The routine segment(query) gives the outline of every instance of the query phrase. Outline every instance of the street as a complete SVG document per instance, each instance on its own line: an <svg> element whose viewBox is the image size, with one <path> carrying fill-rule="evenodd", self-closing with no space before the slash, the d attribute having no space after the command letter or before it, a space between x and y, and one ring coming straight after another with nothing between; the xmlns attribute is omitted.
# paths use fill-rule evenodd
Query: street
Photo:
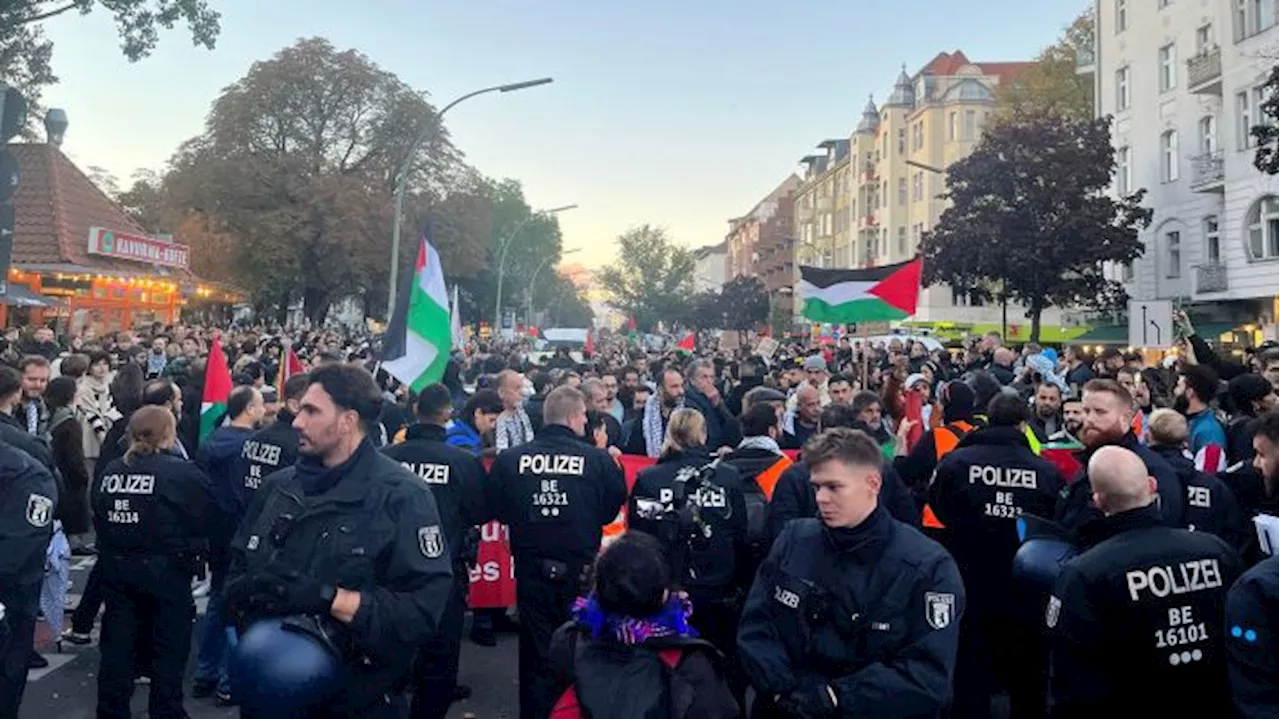
<svg viewBox="0 0 1280 719"><path fill-rule="evenodd" d="M95 714L96 680L99 658L95 628L95 643L82 647L63 642L61 653L54 648L42 652L51 664L48 668L29 672L26 692L20 713L20 719L90 719ZM473 688L473 698L453 706L450 718L505 719L517 715L516 638L514 634L498 634L499 645L491 648L480 647L464 638L460 682ZM199 700L188 697L185 706L192 719L225 719L239 716L235 708L217 708L212 698ZM83 585L94 560L76 557L72 563L72 588L67 606L74 606L79 599L78 588ZM139 685L133 699L135 717L146 717L148 687ZM192 657L188 664L188 692L195 665L196 641L193 637ZM37 639L38 647L46 647L48 633L41 623ZM207 601L202 597L196 601L198 613L202 616Z"/></svg>

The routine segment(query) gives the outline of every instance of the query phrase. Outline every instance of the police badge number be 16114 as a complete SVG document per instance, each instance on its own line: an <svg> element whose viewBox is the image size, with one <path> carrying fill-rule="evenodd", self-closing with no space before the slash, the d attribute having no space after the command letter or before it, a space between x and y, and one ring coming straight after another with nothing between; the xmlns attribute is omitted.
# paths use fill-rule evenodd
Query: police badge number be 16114
<svg viewBox="0 0 1280 719"><path fill-rule="evenodd" d="M420 549L424 556L430 559L435 559L440 557L444 552L445 548L440 526L438 525L422 527L418 530L418 536Z"/></svg>
<svg viewBox="0 0 1280 719"><path fill-rule="evenodd" d="M29 524L34 527L41 528L48 526L52 518L53 501L49 498L38 494L31 494L29 497L26 510L26 518Z"/></svg>
<svg viewBox="0 0 1280 719"><path fill-rule="evenodd" d="M930 627L936 630L943 630L952 623L955 609L955 595L950 593L925 592L925 608L926 620Z"/></svg>

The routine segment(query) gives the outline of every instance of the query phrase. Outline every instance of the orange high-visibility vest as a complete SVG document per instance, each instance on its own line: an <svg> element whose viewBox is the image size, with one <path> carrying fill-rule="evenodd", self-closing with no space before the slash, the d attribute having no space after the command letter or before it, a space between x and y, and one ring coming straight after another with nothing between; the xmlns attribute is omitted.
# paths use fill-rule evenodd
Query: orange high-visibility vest
<svg viewBox="0 0 1280 719"><path fill-rule="evenodd" d="M975 425L963 420L959 420L934 429L935 456L938 462L957 447L963 435L975 429ZM927 503L922 510L922 526L926 528L939 529L944 529L945 525L941 522Z"/></svg>
<svg viewBox="0 0 1280 719"><path fill-rule="evenodd" d="M627 524L626 519L627 504L624 502L613 522L603 527L602 531L601 550L614 540L625 533ZM634 477L631 477L628 488L628 496L630 495L631 485L634 481ZM615 458L615 463L621 468L623 467L622 463Z"/></svg>
<svg viewBox="0 0 1280 719"><path fill-rule="evenodd" d="M771 502L777 483L784 472L794 464L792 460L784 455L762 472L756 478L756 483L759 487L764 495L767 502Z"/></svg>

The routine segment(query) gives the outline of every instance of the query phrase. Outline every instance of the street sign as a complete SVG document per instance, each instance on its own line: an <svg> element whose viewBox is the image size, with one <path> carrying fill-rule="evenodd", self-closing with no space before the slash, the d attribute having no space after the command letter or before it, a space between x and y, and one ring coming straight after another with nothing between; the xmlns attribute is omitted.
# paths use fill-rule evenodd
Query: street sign
<svg viewBox="0 0 1280 719"><path fill-rule="evenodd" d="M1128 344L1133 347L1156 349L1166 349L1172 347L1175 339L1172 300L1130 300L1129 305Z"/></svg>

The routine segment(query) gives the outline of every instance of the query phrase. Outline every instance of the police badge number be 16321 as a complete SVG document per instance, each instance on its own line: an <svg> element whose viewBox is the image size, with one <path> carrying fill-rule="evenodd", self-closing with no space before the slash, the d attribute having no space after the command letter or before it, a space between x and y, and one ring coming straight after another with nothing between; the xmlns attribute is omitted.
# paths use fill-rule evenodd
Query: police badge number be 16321
<svg viewBox="0 0 1280 719"><path fill-rule="evenodd" d="M955 595L950 593L925 592L925 611L927 623L935 630L942 630L951 624L954 616L955 606Z"/></svg>
<svg viewBox="0 0 1280 719"><path fill-rule="evenodd" d="M424 556L430 559L435 559L440 557L444 552L445 548L440 526L438 525L422 527L418 530L418 536L420 549Z"/></svg>
<svg viewBox="0 0 1280 719"><path fill-rule="evenodd" d="M29 524L34 527L41 528L48 526L52 518L53 501L49 498L38 494L31 494L29 497L26 510L26 518Z"/></svg>

